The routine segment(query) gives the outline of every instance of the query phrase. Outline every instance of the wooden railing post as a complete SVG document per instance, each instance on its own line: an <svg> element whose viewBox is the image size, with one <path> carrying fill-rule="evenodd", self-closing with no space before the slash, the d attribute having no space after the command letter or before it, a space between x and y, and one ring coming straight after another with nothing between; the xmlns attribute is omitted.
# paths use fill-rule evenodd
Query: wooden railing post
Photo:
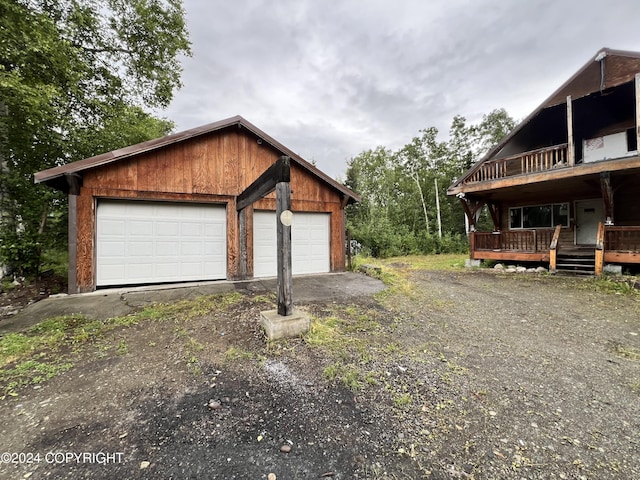
<svg viewBox="0 0 640 480"><path fill-rule="evenodd" d="M595 274L598 276L602 275L603 271L604 257L604 246L605 226L603 222L599 222L597 235L595 255Z"/></svg>
<svg viewBox="0 0 640 480"><path fill-rule="evenodd" d="M557 266L557 249L559 241L560 234L562 226L560 225L556 225L554 233L550 245L550 265L549 269L551 273L555 273Z"/></svg>
<svg viewBox="0 0 640 480"><path fill-rule="evenodd" d="M470 255L470 259L475 259L476 241L476 232L472 230L472 231L469 232L469 243Z"/></svg>

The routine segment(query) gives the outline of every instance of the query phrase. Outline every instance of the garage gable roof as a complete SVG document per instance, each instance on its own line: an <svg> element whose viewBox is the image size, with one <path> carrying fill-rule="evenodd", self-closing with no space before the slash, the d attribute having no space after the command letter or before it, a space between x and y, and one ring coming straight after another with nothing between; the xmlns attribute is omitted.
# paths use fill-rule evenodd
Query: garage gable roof
<svg viewBox="0 0 640 480"><path fill-rule="evenodd" d="M288 156L296 163L347 197L349 202L359 202L361 198L356 193L330 177L239 115L233 117L163 137L147 141L60 166L35 173L34 178L35 183L43 183L54 188L67 192L69 188L67 178L80 175L84 171L96 168L126 159L144 153L160 149L166 146L188 140L192 138L235 126L246 129L284 155Z"/></svg>

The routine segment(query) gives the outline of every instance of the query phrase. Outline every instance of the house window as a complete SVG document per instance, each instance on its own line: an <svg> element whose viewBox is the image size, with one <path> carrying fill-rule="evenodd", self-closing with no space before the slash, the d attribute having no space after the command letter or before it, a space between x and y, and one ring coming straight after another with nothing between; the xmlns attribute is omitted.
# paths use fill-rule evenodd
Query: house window
<svg viewBox="0 0 640 480"><path fill-rule="evenodd" d="M568 203L555 204L517 207L509 208L510 220L510 229L536 228L552 228L559 224L563 226L569 226L569 208Z"/></svg>

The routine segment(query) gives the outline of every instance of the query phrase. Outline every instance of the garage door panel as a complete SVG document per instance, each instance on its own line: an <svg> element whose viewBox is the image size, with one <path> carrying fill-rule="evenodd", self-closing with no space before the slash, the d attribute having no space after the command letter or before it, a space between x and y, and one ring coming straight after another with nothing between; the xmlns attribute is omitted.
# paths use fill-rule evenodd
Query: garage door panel
<svg viewBox="0 0 640 480"><path fill-rule="evenodd" d="M204 280L226 278L226 208L222 205L182 204L151 202L102 201L98 204L97 225L97 286L111 285Z"/></svg>
<svg viewBox="0 0 640 480"><path fill-rule="evenodd" d="M330 238L329 234L330 214L326 213L294 212L291 232L292 242L292 274L321 273L330 272ZM274 211L254 211L254 277L261 277L277 276L277 264L276 251L277 247L276 230L276 216Z"/></svg>

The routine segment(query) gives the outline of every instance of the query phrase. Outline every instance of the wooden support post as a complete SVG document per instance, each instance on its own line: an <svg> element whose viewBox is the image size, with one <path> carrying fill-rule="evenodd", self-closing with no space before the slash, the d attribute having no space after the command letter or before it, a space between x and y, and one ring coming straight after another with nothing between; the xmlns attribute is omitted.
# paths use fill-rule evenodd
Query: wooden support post
<svg viewBox="0 0 640 480"><path fill-rule="evenodd" d="M351 233L349 229L347 228L345 234L346 232L346 247L347 265L347 269L350 271L352 268L352 264L351 243Z"/></svg>
<svg viewBox="0 0 640 480"><path fill-rule="evenodd" d="M476 248L476 242L475 231L471 231L470 233L469 231L469 241L470 259L475 259L475 256L474 256Z"/></svg>
<svg viewBox="0 0 640 480"><path fill-rule="evenodd" d="M604 247L605 229L605 225L601 222L599 222L598 227L596 243L595 256L595 272L596 276L601 276L603 272L604 262Z"/></svg>
<svg viewBox="0 0 640 480"><path fill-rule="evenodd" d="M277 273L278 295L277 301L278 305L278 314L282 316L289 316L293 313L292 290L292 267L291 244L291 226L284 225L281 219L281 213L291 209L291 192L290 183L288 182L280 182L276 184L276 211L277 233Z"/></svg>
<svg viewBox="0 0 640 480"><path fill-rule="evenodd" d="M573 134L573 127L572 104L572 99L570 95L567 98L567 129L568 139L567 154L568 166L575 166L575 150Z"/></svg>
<svg viewBox="0 0 640 480"><path fill-rule="evenodd" d="M71 294L79 293L77 281L77 239L78 231L77 198L77 194L69 194L68 199L68 252L69 256L68 263L68 292Z"/></svg>
<svg viewBox="0 0 640 480"><path fill-rule="evenodd" d="M600 175L601 191L605 209L605 217L607 225L614 225L614 196L609 172L602 172Z"/></svg>
<svg viewBox="0 0 640 480"><path fill-rule="evenodd" d="M246 226L247 214L247 207L238 212L239 236L240 249L239 256L239 267L238 272L239 278L243 280L247 278L248 261L247 242L247 230Z"/></svg>

